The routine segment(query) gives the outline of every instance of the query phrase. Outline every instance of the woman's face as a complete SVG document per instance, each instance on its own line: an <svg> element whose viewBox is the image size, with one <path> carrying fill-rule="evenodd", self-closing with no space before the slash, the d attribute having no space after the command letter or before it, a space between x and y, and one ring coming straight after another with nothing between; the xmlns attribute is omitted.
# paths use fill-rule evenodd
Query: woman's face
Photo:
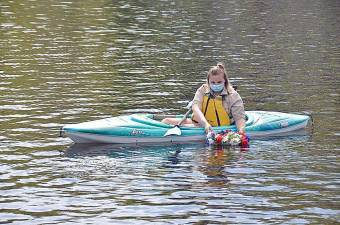
<svg viewBox="0 0 340 225"><path fill-rule="evenodd" d="M210 75L209 78L209 86L214 85L223 84L225 83L224 74L222 73L221 73L214 75Z"/></svg>

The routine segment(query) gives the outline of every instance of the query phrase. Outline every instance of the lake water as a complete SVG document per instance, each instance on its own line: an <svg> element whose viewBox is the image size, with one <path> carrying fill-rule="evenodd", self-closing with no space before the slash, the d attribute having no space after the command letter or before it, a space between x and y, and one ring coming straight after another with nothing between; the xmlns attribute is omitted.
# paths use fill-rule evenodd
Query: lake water
<svg viewBox="0 0 340 225"><path fill-rule="evenodd" d="M71 1L36 0L24 1L0 1L0 223L5 224L334 224L340 221L339 195L340 103L339 93L340 57L340 5L338 0L259 0L241 1L223 0L173 1L93 0ZM186 105L205 78L207 70L220 61L226 64L232 83L237 86L248 110L259 110L289 112L311 111L314 121L314 130L308 134L267 140L252 140L248 152L237 149L213 149L201 143L151 145L73 145L69 139L58 137L58 129L65 124L74 123L138 112L163 113L184 113Z"/></svg>

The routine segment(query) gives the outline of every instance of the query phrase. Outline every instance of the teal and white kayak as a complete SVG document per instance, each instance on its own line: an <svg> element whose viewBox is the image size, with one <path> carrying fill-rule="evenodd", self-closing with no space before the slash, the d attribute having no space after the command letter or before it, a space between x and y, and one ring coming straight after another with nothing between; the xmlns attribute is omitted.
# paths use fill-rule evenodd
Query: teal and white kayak
<svg viewBox="0 0 340 225"><path fill-rule="evenodd" d="M189 127L181 126L181 135L163 136L173 126L161 122L156 119L161 119L159 115L149 114L133 114L114 117L76 124L65 125L61 131L76 143L129 143L174 142L205 141L205 135L204 129L199 127ZM276 112L256 111L247 111L246 132L251 139L258 137L283 136L288 135L292 132L306 128L310 119L309 115L301 115ZM231 130L236 131L236 125L227 126L214 127L215 132L219 132L223 130ZM181 114L175 117L181 117Z"/></svg>

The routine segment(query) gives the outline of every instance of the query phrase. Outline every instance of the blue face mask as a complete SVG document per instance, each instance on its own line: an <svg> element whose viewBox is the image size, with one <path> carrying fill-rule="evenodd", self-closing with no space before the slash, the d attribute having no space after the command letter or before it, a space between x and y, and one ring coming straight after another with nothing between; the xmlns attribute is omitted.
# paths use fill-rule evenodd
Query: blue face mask
<svg viewBox="0 0 340 225"><path fill-rule="evenodd" d="M224 88L224 83L220 83L222 84L211 84L210 87L213 92L221 92Z"/></svg>

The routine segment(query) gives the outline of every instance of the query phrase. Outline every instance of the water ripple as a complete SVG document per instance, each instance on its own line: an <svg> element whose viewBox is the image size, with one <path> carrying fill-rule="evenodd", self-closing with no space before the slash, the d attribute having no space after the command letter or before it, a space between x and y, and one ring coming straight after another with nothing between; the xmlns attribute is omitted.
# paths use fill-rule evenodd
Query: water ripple
<svg viewBox="0 0 340 225"><path fill-rule="evenodd" d="M196 223L227 224L310 224L332 224L338 221L338 163L337 158L339 126L338 81L338 5L336 1L287 1L283 2L251 1L198 1L194 2L150 1L84 1L40 2L34 0L18 4L14 1L1 2L0 45L2 50L0 56L0 223L71 224L77 223L122 224L192 224ZM232 84L237 85L248 110L267 110L288 112L311 111L315 122L313 135L265 140L251 140L251 148L246 153L235 149L211 149L201 143L154 146L96 145L71 145L71 140L58 137L59 128L65 124L74 123L130 113L183 113L188 102L193 98L194 92L206 79L207 70L218 61L225 61Z"/></svg>

